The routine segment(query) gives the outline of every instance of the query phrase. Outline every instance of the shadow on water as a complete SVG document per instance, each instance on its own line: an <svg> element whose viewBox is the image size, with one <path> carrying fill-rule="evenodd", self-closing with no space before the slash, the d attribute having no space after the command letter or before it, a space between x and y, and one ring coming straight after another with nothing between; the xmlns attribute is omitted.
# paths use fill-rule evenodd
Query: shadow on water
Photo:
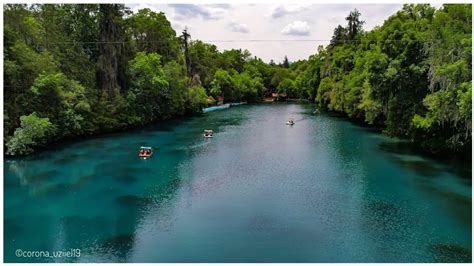
<svg viewBox="0 0 474 266"><path fill-rule="evenodd" d="M31 184L43 182L48 180L59 173L57 170L49 170L47 171L41 172L37 174L27 175L23 176L25 177L21 179L22 184L26 185L27 184Z"/></svg>
<svg viewBox="0 0 474 266"><path fill-rule="evenodd" d="M95 174L91 174L87 175L83 175L76 180L72 185L71 188L76 189L82 188L83 187L89 184L93 181L96 176Z"/></svg>
<svg viewBox="0 0 474 266"><path fill-rule="evenodd" d="M114 200L119 206L128 208L132 207L138 209L150 207L147 205L154 205L152 206L160 205L167 201L175 196L176 192L180 187L183 182L181 179L176 178L171 180L165 184L158 186L157 190L153 191L153 195L146 197L129 194L125 195L119 196Z"/></svg>
<svg viewBox="0 0 474 266"><path fill-rule="evenodd" d="M416 185L423 191L431 195L437 199L441 199L438 205L468 228L470 228L472 218L471 214L472 198L464 192L456 187L447 187L444 182L448 182L444 173L449 173L459 178L460 184L471 187L472 183L471 174L471 169L469 165L465 163L461 163L450 160L444 160L440 162L435 158L428 157L416 147L408 142L383 142L379 144L380 149L391 154L390 159L403 169L406 169L424 178L419 178L414 180Z"/></svg>
<svg viewBox="0 0 474 266"><path fill-rule="evenodd" d="M76 160L80 157L80 155L72 153L65 153L67 154L63 154L61 158L57 159L54 160L54 163L60 165L62 165L74 162Z"/></svg>
<svg viewBox="0 0 474 266"><path fill-rule="evenodd" d="M394 155L414 155L432 160L432 162L423 159L419 160L409 160L403 159L403 156L396 157L395 162L405 168L410 169L424 176L434 176L439 174L444 171L449 172L462 178L471 184L471 178L472 172L471 165L471 161L460 161L450 156L440 157L442 156L434 156L423 151L419 147L408 141L396 141L390 142L386 141L379 144L381 150ZM433 162L440 162L448 167L438 167L434 166Z"/></svg>
<svg viewBox="0 0 474 266"><path fill-rule="evenodd" d="M130 184L135 183L138 181L138 178L135 176L131 174L125 173L119 172L121 173L117 173L114 175L114 179L119 182L126 184Z"/></svg>
<svg viewBox="0 0 474 266"><path fill-rule="evenodd" d="M147 169L131 166L127 163L119 164L113 161L108 161L101 163L97 164L94 171L95 175L100 177L105 178L109 177L116 181L123 183L135 183L138 179L136 174L146 170Z"/></svg>
<svg viewBox="0 0 474 266"><path fill-rule="evenodd" d="M374 124L372 125L367 123L364 119L358 118L354 118L348 117L348 115L344 113L324 110L318 110L320 111L314 114L322 114L331 118L350 123L351 124L367 131L377 133L381 133L383 129L380 125L376 125Z"/></svg>
<svg viewBox="0 0 474 266"><path fill-rule="evenodd" d="M363 216L365 219L366 228L374 238L378 240L383 239L389 239L392 241L400 240L399 237L400 237L398 229L403 227L410 222L408 218L403 215L404 213L401 208L393 204L388 203L379 201L374 201L376 202L371 202L365 205L363 211Z"/></svg>
<svg viewBox="0 0 474 266"><path fill-rule="evenodd" d="M472 254L469 250L457 245L451 244L435 244L430 247L430 251L432 252L436 262L451 263L465 263L472 262Z"/></svg>
<svg viewBox="0 0 474 266"><path fill-rule="evenodd" d="M435 176L443 171L447 171L468 180L470 185L472 172L471 159L471 153L467 156L462 156L454 157L450 155L433 154L426 151L414 143L406 140L393 139L393 141L385 141L379 144L380 151L381 150L391 154L406 155L416 155L449 165L451 167L444 167L443 169L432 166L432 163L427 163L420 161L408 161L400 159L396 162L404 168L410 169L424 176ZM336 112L320 111L320 113L335 119L348 122L367 132L382 134L382 127L368 124L364 121L359 119L350 119L345 114Z"/></svg>
<svg viewBox="0 0 474 266"><path fill-rule="evenodd" d="M90 175L86 175L82 176L75 181L69 182L70 183L65 182L51 183L50 182L38 183L36 187L36 183L26 183L28 184L22 182L22 185L27 185L31 186L32 195L37 196L46 196L59 197L68 196L70 192L80 189L89 184L91 184L92 180L97 176L92 174ZM49 171L40 175L47 175L49 180ZM42 181L48 181L46 179Z"/></svg>
<svg viewBox="0 0 474 266"><path fill-rule="evenodd" d="M18 223L15 218L4 218L4 229L5 239L15 239L16 237L20 236L25 232L25 228Z"/></svg>
<svg viewBox="0 0 474 266"><path fill-rule="evenodd" d="M156 187L156 189L148 196L141 196L130 194L122 195L115 198L114 201L118 209L118 215L115 223L118 233L108 237L103 237L101 242L100 249L102 254L107 254L114 257L120 262L126 262L134 245L135 237L135 231L139 221L146 215L149 210L153 210L154 213L162 213L160 216L164 215L162 210L168 201L169 203L176 195L177 190L180 188L183 181L178 178L171 178L170 180Z"/></svg>
<svg viewBox="0 0 474 266"><path fill-rule="evenodd" d="M462 225L466 227L467 230L471 231L472 215L471 207L472 205L472 198L452 191L446 190L442 187L434 185L430 182L426 182L426 180L420 180L416 183L423 191L427 192L436 196L436 198L443 199L439 203L440 207L446 210L446 212L456 218L456 220L460 221Z"/></svg>
<svg viewBox="0 0 474 266"><path fill-rule="evenodd" d="M408 262L412 262L414 259L412 254L403 254L399 252L400 246L413 241L412 236L408 233L407 235L407 228L414 228L419 224L418 217L410 214L404 207L382 201L374 201L366 204L363 209L364 224L363 222L364 230L373 242L376 243L373 247L375 248L374 252L378 255L375 261L380 262L389 262L393 263Z"/></svg>
<svg viewBox="0 0 474 266"><path fill-rule="evenodd" d="M181 178L173 177L164 184L161 185L156 188L153 192L153 194L150 199L152 204L156 206L160 206L172 199L176 196L176 193L181 186L187 182Z"/></svg>
<svg viewBox="0 0 474 266"><path fill-rule="evenodd" d="M59 198L63 197L68 196L70 192L72 189L72 187L70 183L60 182L59 183L55 183L51 184L41 187L35 188L31 193L35 196L41 196L45 197L46 196L55 198Z"/></svg>
<svg viewBox="0 0 474 266"><path fill-rule="evenodd" d="M140 208L152 202L153 202L151 198L135 196L136 195L124 195L116 198L115 201L117 204L123 207L127 206Z"/></svg>
<svg viewBox="0 0 474 266"><path fill-rule="evenodd" d="M102 216L87 217L80 215L71 215L69 216L61 217L59 221L61 228L64 232L65 241L68 246L80 248L87 248L93 245L99 235L104 232L108 231L110 227L109 220ZM78 239L78 233L81 236Z"/></svg>
<svg viewBox="0 0 474 266"><path fill-rule="evenodd" d="M129 254L133 247L135 236L132 234L119 234L104 240L102 247L106 254L113 256L119 261L115 262L126 262L127 258L128 258Z"/></svg>
<svg viewBox="0 0 474 266"><path fill-rule="evenodd" d="M396 158L392 160L394 161L401 167L412 171L419 175L427 177L433 177L438 176L443 173L443 170L433 165L433 164L423 160L408 160L400 158Z"/></svg>

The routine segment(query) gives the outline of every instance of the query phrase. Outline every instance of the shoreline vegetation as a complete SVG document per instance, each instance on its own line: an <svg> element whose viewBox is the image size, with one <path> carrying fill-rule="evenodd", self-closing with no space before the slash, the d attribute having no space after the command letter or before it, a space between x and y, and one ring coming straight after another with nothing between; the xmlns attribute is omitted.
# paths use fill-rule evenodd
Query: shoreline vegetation
<svg viewBox="0 0 474 266"><path fill-rule="evenodd" d="M296 99L316 103L320 109L343 114L351 119L383 128L385 134L409 140L433 155L444 154L471 157L472 63L472 7L468 4L447 4L438 10L427 4L407 5L370 31L363 31L363 15L354 9L346 18L347 25L338 25L328 46L315 47L315 54L304 60L290 62L286 56L281 63L264 62L246 50L234 49L220 52L215 45L192 39L187 29L178 34L171 26L164 13L143 9L134 14L122 4L54 4L34 5L4 4L4 134L5 156L21 156L31 154L53 143L140 127L159 121L197 114L204 108L220 99L225 103L240 102L264 102L274 93L285 95L292 101Z"/></svg>

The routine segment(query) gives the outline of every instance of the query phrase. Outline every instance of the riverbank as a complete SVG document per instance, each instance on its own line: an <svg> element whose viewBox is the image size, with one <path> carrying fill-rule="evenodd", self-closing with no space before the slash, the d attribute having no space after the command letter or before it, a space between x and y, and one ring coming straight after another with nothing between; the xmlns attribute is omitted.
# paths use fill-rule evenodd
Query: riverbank
<svg viewBox="0 0 474 266"><path fill-rule="evenodd" d="M21 158L29 156L36 153L53 150L57 147L68 144L74 143L75 141L98 137L101 136L108 136L116 134L120 134L128 131L139 130L139 129L163 122L180 120L181 119L185 119L205 113L217 110L226 109L230 107L235 107L247 104L247 102L236 102L232 103L227 103L223 105L204 108L200 112L175 116L166 119L162 119L143 125L129 125L125 127L120 127L107 130L99 131L84 135L64 137L60 139L52 140L43 146L37 146L33 152L29 154L17 155L10 155L5 152L3 157L9 159L17 158ZM4 151L7 151L6 147L4 147Z"/></svg>
<svg viewBox="0 0 474 266"><path fill-rule="evenodd" d="M184 119L189 119L195 116L198 116L205 112L188 114L159 120L152 123L144 125L130 126L105 131L97 132L93 134L64 138L49 143L45 146L36 148L33 154L54 149L63 145L74 143L75 141L102 136L106 136L123 133L129 131L139 130L143 128L164 122L171 121L178 121ZM447 151L435 153L420 144L412 139L401 137L396 137L405 141L406 144L398 144L398 147L391 147L393 148L419 154L424 156L428 156L436 160L444 162L451 162L460 161L464 163L470 163L472 159L472 151L460 151L456 153ZM385 126L381 124L376 124L372 125L367 123L363 118L349 117L346 113L321 109L315 104L306 99L289 99L286 101L267 101L264 97L262 99L252 104L278 103L279 104L291 103L314 104L315 108L319 112L323 111L345 120L347 120L360 126L372 129L382 134L387 135L384 131ZM240 102L238 103L226 103L225 105L209 107L207 112L209 111L225 109L249 103L245 102ZM4 158L21 158L31 155L31 154L15 156L4 154Z"/></svg>

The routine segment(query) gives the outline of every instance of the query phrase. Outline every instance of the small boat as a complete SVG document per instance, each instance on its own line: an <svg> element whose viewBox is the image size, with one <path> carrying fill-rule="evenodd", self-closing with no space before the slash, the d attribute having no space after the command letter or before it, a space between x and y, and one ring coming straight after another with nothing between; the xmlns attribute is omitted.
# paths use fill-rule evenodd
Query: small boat
<svg viewBox="0 0 474 266"><path fill-rule="evenodd" d="M295 123L293 119L291 119L285 123L287 124L285 125L294 125Z"/></svg>
<svg viewBox="0 0 474 266"><path fill-rule="evenodd" d="M203 136L206 138L212 138L213 136L213 131L208 129L209 130L204 130Z"/></svg>
<svg viewBox="0 0 474 266"><path fill-rule="evenodd" d="M153 155L153 151L151 147L145 147L141 146L138 155L141 158L145 159L149 158Z"/></svg>

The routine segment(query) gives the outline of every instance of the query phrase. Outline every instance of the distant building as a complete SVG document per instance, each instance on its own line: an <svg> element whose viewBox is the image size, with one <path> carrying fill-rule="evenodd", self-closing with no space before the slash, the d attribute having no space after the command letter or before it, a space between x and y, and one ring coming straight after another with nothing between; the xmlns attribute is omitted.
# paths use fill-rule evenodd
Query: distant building
<svg viewBox="0 0 474 266"><path fill-rule="evenodd" d="M275 100L285 99L287 96L287 94L285 93L281 93L273 92L272 94L272 98Z"/></svg>
<svg viewBox="0 0 474 266"><path fill-rule="evenodd" d="M221 105L224 104L224 97L222 96L217 96L216 99L216 103L217 105Z"/></svg>

